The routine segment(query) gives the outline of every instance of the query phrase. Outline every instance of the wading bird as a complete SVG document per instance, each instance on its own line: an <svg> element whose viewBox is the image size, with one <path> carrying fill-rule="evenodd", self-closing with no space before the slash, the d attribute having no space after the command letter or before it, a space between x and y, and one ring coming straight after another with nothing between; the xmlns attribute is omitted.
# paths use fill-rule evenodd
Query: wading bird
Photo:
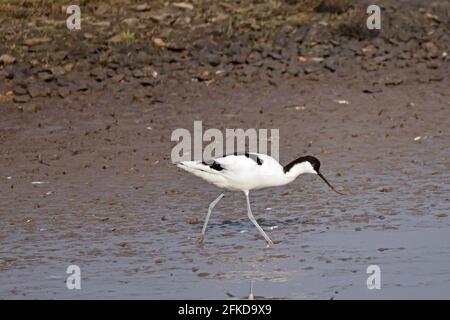
<svg viewBox="0 0 450 320"><path fill-rule="evenodd" d="M180 161L177 166L221 188L234 191L243 191L246 197L248 216L251 221L256 227L267 242L269 246L273 244L273 242L259 225L252 213L249 198L249 194L250 190L286 185L294 180L300 175L306 173L316 174L334 191L342 195L325 178L320 172L320 161L316 158L312 156L303 156L291 162L284 167L277 161L273 158L265 154L249 153L229 155L206 162L204 161ZM222 192L209 206L205 221L198 242L200 243L203 241L211 212L224 195Z"/></svg>

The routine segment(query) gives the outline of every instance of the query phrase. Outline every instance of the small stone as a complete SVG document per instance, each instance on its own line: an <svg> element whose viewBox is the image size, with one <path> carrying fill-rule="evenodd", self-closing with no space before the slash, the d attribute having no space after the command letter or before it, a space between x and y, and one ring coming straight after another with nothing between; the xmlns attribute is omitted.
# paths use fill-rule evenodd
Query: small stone
<svg viewBox="0 0 450 320"><path fill-rule="evenodd" d="M19 96L20 95L26 95L28 93L26 89L27 88L25 88L21 86L15 86L13 89L14 94Z"/></svg>
<svg viewBox="0 0 450 320"><path fill-rule="evenodd" d="M319 67L317 63L306 63L304 68L304 72L305 74L309 74L316 73L320 71Z"/></svg>
<svg viewBox="0 0 450 320"><path fill-rule="evenodd" d="M146 78L142 78L139 82L142 86L152 86L156 85L157 81L155 78L151 78L145 77Z"/></svg>
<svg viewBox="0 0 450 320"><path fill-rule="evenodd" d="M392 76L394 77L389 77L385 80L384 84L387 86L395 86L399 85L403 83L403 79L400 78L396 76Z"/></svg>
<svg viewBox="0 0 450 320"><path fill-rule="evenodd" d="M28 95L18 95L13 98L13 100L14 102L19 103L25 103L31 100L30 96Z"/></svg>
<svg viewBox="0 0 450 320"><path fill-rule="evenodd" d="M64 98L70 95L71 91L70 88L66 87L59 87L57 91L59 96L62 98Z"/></svg>
<svg viewBox="0 0 450 320"><path fill-rule="evenodd" d="M123 38L121 34L117 34L119 35L116 35L108 39L108 42L113 44L117 44L123 41Z"/></svg>
<svg viewBox="0 0 450 320"><path fill-rule="evenodd" d="M77 87L76 90L79 91L87 91L89 88L86 82L84 81L80 81L82 82L79 82Z"/></svg>
<svg viewBox="0 0 450 320"><path fill-rule="evenodd" d="M147 11L151 9L150 5L146 4L139 4L141 5L137 5L133 7L134 10L140 12Z"/></svg>
<svg viewBox="0 0 450 320"><path fill-rule="evenodd" d="M160 38L154 38L153 40L153 44L156 46L154 47L161 48L166 46L166 43Z"/></svg>
<svg viewBox="0 0 450 320"><path fill-rule="evenodd" d="M50 93L50 88L43 86L39 84L29 84L27 88L29 94L32 98L41 97L45 97L49 95Z"/></svg>
<svg viewBox="0 0 450 320"><path fill-rule="evenodd" d="M336 62L332 60L328 59L325 62L324 67L328 70L332 72L335 72L338 68L338 66Z"/></svg>
<svg viewBox="0 0 450 320"><path fill-rule="evenodd" d="M213 54L209 54L207 57L207 61L212 67L216 67L217 66L221 63L221 59L220 56Z"/></svg>
<svg viewBox="0 0 450 320"><path fill-rule="evenodd" d="M122 23L126 24L128 27L132 27L136 25L139 21L139 19L134 17L130 17L132 18L127 18L123 20L122 19Z"/></svg>
<svg viewBox="0 0 450 320"><path fill-rule="evenodd" d="M26 113L33 113L37 112L37 106L33 103L29 103L22 106L22 111Z"/></svg>
<svg viewBox="0 0 450 320"><path fill-rule="evenodd" d="M173 5L173 6L181 9L192 10L194 9L194 6L192 4L185 2L176 2L171 4Z"/></svg>
<svg viewBox="0 0 450 320"><path fill-rule="evenodd" d="M56 81L57 85L63 87L69 86L71 84L70 81L63 77L58 77Z"/></svg>
<svg viewBox="0 0 450 320"><path fill-rule="evenodd" d="M149 55L147 53L143 51L139 51L136 57L137 62L145 64L149 62Z"/></svg>
<svg viewBox="0 0 450 320"><path fill-rule="evenodd" d="M144 77L144 73L143 71L139 69L136 69L132 71L132 73L133 77L137 78L141 78Z"/></svg>
<svg viewBox="0 0 450 320"><path fill-rule="evenodd" d="M90 75L95 78L95 80L99 81L103 81L106 77L106 73L104 69L99 67L96 68L95 68L91 71Z"/></svg>
<svg viewBox="0 0 450 320"><path fill-rule="evenodd" d="M426 50L431 53L436 53L438 52L438 48L437 47L433 42L429 41L428 42L424 42L422 45L422 47Z"/></svg>
<svg viewBox="0 0 450 320"><path fill-rule="evenodd" d="M30 47L33 46L46 43L51 41L51 39L47 37L38 38L38 37L36 38L32 38L24 40L23 44Z"/></svg>
<svg viewBox="0 0 450 320"><path fill-rule="evenodd" d="M55 78L51 72L52 71L42 71L38 73L37 74L37 78L43 81L50 81Z"/></svg>
<svg viewBox="0 0 450 320"><path fill-rule="evenodd" d="M364 70L369 71L375 71L379 69L379 66L376 64L372 62L363 62L361 66Z"/></svg>
<svg viewBox="0 0 450 320"><path fill-rule="evenodd" d="M408 42L411 37L410 37L409 33L406 32L402 30L400 32L399 30L398 36L399 40L403 42Z"/></svg>
<svg viewBox="0 0 450 320"><path fill-rule="evenodd" d="M188 223L191 224L198 224L199 222L198 218L194 217L190 219L189 219Z"/></svg>
<svg viewBox="0 0 450 320"><path fill-rule="evenodd" d="M51 56L54 60L59 61L66 59L68 56L68 52L63 50L62 51L58 51L53 53L52 54Z"/></svg>
<svg viewBox="0 0 450 320"><path fill-rule="evenodd" d="M300 68L299 64L295 61L294 61L290 63L287 69L287 73L293 76L298 76L298 75L300 72Z"/></svg>
<svg viewBox="0 0 450 320"><path fill-rule="evenodd" d="M379 93L383 91L381 87L374 85L375 86L368 87L363 90L363 93L371 94L372 93Z"/></svg>
<svg viewBox="0 0 450 320"><path fill-rule="evenodd" d="M64 69L66 72L70 72L72 71L74 67L74 63L69 63L65 65L64 64Z"/></svg>
<svg viewBox="0 0 450 320"><path fill-rule="evenodd" d="M0 56L0 64L7 65L8 65L12 64L16 62L16 58L12 56L7 54L4 54Z"/></svg>

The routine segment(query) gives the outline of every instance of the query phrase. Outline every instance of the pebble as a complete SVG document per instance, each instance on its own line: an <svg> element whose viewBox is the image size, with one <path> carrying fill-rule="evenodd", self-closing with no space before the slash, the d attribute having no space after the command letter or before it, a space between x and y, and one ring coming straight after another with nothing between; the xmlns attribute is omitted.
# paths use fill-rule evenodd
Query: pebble
<svg viewBox="0 0 450 320"><path fill-rule="evenodd" d="M54 79L54 76L51 71L42 71L38 73L37 74L37 78L43 81L50 81Z"/></svg>
<svg viewBox="0 0 450 320"><path fill-rule="evenodd" d="M71 91L70 88L66 87L61 87L57 89L58 95L62 98L64 98L70 95Z"/></svg>
<svg viewBox="0 0 450 320"><path fill-rule="evenodd" d="M16 62L16 58L8 54L4 54L0 56L0 64L7 65L8 65L12 64Z"/></svg>
<svg viewBox="0 0 450 320"><path fill-rule="evenodd" d="M31 100L30 96L28 95L16 95L13 99L14 102L19 103L25 103Z"/></svg>
<svg viewBox="0 0 450 320"><path fill-rule="evenodd" d="M213 54L209 54L207 57L207 61L211 66L215 67L221 64L221 60L220 56Z"/></svg>
<svg viewBox="0 0 450 320"><path fill-rule="evenodd" d="M41 97L45 97L49 95L51 91L49 87L39 84L31 83L33 84L28 85L27 89L29 94L32 98Z"/></svg>

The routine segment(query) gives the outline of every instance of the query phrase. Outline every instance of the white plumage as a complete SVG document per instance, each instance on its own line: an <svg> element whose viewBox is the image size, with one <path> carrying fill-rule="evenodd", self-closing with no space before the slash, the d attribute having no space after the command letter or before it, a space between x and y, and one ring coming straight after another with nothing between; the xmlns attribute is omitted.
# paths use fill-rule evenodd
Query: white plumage
<svg viewBox="0 0 450 320"><path fill-rule="evenodd" d="M251 211L249 200L249 191L251 190L284 185L292 182L295 178L304 173L318 174L333 190L337 192L328 182L319 171L320 163L317 158L310 156L301 157L293 161L284 167L277 161L273 158L265 154L249 153L229 155L206 162L200 161L183 161L178 163L177 166L221 188L234 191L243 191L246 195L248 214L249 218L255 225L266 240L269 246L273 243L256 221ZM224 196L223 192L218 198L211 203L205 221L199 240L199 243L203 241L204 236L210 215L213 208L220 200Z"/></svg>

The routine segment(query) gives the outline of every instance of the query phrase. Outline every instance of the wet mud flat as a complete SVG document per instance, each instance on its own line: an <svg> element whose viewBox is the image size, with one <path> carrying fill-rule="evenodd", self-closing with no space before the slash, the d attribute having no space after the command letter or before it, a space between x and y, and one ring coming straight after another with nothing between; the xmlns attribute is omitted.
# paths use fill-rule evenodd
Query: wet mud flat
<svg viewBox="0 0 450 320"><path fill-rule="evenodd" d="M175 94L148 108L124 93L124 102L105 94L83 94L64 104L43 99L39 112L31 114L18 110L15 104L8 105L2 128L1 227L0 278L2 298L126 298L200 298L234 299L247 296L250 281L254 281L254 294L261 297L290 299L391 298L448 298L450 294L450 247L447 240L449 230L449 101L448 79L419 85L414 83L383 87L382 93L370 94L364 92L365 80L349 76L306 81L280 81L276 88L264 82L244 87L223 85L210 87L200 83L188 84L190 90L173 88ZM208 205L220 191L176 168L170 161L170 152L175 143L170 141L170 133L177 128L190 128L197 119L204 119L204 127L229 128L280 128L280 162L285 163L301 154L314 154L322 161L323 171L330 181L347 192L347 196L337 196L313 176L303 176L287 187L256 191L251 196L254 214L276 243L269 249L246 216L244 195L229 192L212 214L204 245L200 247L195 243ZM82 274L82 290L68 290L65 284L67 267L73 264L80 266ZM367 290L368 265L378 265L381 270L382 290ZM65 110L63 116L54 110Z"/></svg>

